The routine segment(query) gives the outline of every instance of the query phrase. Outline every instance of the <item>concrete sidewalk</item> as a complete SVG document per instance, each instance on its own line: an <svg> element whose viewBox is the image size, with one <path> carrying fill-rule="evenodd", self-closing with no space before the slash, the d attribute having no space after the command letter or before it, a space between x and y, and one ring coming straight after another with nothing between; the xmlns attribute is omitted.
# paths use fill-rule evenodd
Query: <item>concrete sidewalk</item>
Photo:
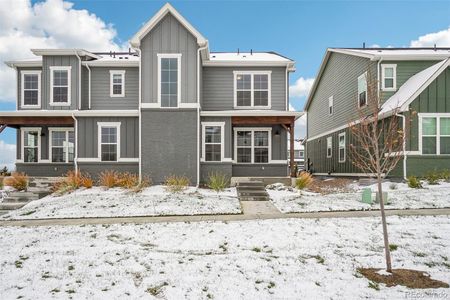
<svg viewBox="0 0 450 300"><path fill-rule="evenodd" d="M242 202L243 214L231 215L205 215L185 216L133 217L88 218L58 219L46 219L24 220L0 221L0 226L42 226L65 225L105 224L128 223L150 223L173 222L190 222L213 221L239 221L265 219L311 218L352 218L379 217L381 213L377 210L371 211L349 211L327 212L301 213L296 213L282 214L268 201L247 201ZM401 210L386 210L386 215L391 216L395 215L402 216L421 216L444 215L450 215L450 207L443 209L423 209Z"/></svg>

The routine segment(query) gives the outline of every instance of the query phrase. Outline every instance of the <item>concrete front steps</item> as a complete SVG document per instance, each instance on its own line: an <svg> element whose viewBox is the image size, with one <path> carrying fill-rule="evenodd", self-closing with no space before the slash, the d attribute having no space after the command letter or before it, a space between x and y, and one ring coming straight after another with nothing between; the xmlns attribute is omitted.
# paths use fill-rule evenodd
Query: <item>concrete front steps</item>
<svg viewBox="0 0 450 300"><path fill-rule="evenodd" d="M269 200L269 196L265 189L265 186L263 182L259 181L242 181L237 183L236 188L237 188L238 196L241 201L267 201Z"/></svg>

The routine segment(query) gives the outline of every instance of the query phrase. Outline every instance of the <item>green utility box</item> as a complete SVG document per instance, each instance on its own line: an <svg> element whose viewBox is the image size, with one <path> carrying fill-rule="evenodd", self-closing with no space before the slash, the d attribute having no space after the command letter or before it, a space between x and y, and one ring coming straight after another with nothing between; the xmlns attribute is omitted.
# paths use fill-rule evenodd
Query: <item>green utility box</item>
<svg viewBox="0 0 450 300"><path fill-rule="evenodd" d="M365 188L364 190L363 188L362 197L362 201L363 203L372 204L372 192L370 188Z"/></svg>

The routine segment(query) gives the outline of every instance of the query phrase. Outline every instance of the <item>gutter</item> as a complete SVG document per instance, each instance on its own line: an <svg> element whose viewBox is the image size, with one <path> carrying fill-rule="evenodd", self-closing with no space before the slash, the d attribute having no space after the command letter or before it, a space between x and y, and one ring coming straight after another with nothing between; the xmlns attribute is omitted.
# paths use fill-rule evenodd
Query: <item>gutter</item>
<svg viewBox="0 0 450 300"><path fill-rule="evenodd" d="M199 187L200 181L200 145L201 141L200 140L201 136L200 132L201 128L200 119L200 66L201 60L200 51L208 49L208 43L207 40L203 46L197 49L197 179L196 186Z"/></svg>
<svg viewBox="0 0 450 300"><path fill-rule="evenodd" d="M406 142L406 119L404 115L402 114L398 114L398 113L395 115L402 118L402 122L403 134L405 135L403 139L403 176L404 180L407 180L407 161Z"/></svg>

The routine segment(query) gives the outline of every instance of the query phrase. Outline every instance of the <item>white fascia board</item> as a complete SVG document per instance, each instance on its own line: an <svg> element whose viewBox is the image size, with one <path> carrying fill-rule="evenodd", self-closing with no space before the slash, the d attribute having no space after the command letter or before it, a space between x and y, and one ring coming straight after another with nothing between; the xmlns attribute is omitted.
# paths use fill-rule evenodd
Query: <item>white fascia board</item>
<svg viewBox="0 0 450 300"><path fill-rule="evenodd" d="M385 55L380 55L374 56L372 60L378 60L382 59L383 61L387 61L391 60L400 61L421 60L441 60L446 59L450 57L450 54L442 54L422 55L418 55L410 54L412 55L406 54L399 55L391 54L383 54Z"/></svg>
<svg viewBox="0 0 450 300"><path fill-rule="evenodd" d="M42 60L37 60L29 61L26 60L22 61L6 61L5 64L10 67L12 68L19 67L42 67Z"/></svg>
<svg viewBox="0 0 450 300"><path fill-rule="evenodd" d="M301 117L304 113L305 112L289 111L285 111L263 110L253 110L249 109L247 110L239 110L217 111L203 111L199 114L204 117L215 116L250 116L248 117L255 116L293 116L297 118Z"/></svg>
<svg viewBox="0 0 450 300"><path fill-rule="evenodd" d="M86 61L82 62L83 67L84 66L97 67L139 67L139 60L133 61L122 60L116 61L103 61L101 60L97 61L93 60L95 61Z"/></svg>
<svg viewBox="0 0 450 300"><path fill-rule="evenodd" d="M90 52L83 49L31 49L32 53L38 56L49 55L76 55L76 54L80 56L88 56L92 58L98 59L102 58L100 56Z"/></svg>
<svg viewBox="0 0 450 300"><path fill-rule="evenodd" d="M328 51L345 54L349 55L362 57L372 59L376 56L375 55L367 53L364 53L356 50L348 49L344 49L328 48Z"/></svg>
<svg viewBox="0 0 450 300"><path fill-rule="evenodd" d="M137 110L89 110L83 111L85 110L81 111L75 111L74 114L76 116L81 116L79 117L88 116L97 116L101 117L106 116L104 117L111 116L119 116L128 117L133 116L138 117L139 115L139 111Z"/></svg>
<svg viewBox="0 0 450 300"><path fill-rule="evenodd" d="M137 32L130 40L130 44L134 47L139 47L142 38L149 32L169 13L171 13L189 32L197 38L197 44L203 46L207 44L207 40L182 16L173 6L167 3Z"/></svg>
<svg viewBox="0 0 450 300"><path fill-rule="evenodd" d="M278 61L212 61L208 60L210 61L205 61L201 64L206 67L228 66L262 66L273 67L280 66L284 67L288 66L290 68L289 71L295 71L294 63L291 61L286 61L282 62Z"/></svg>

